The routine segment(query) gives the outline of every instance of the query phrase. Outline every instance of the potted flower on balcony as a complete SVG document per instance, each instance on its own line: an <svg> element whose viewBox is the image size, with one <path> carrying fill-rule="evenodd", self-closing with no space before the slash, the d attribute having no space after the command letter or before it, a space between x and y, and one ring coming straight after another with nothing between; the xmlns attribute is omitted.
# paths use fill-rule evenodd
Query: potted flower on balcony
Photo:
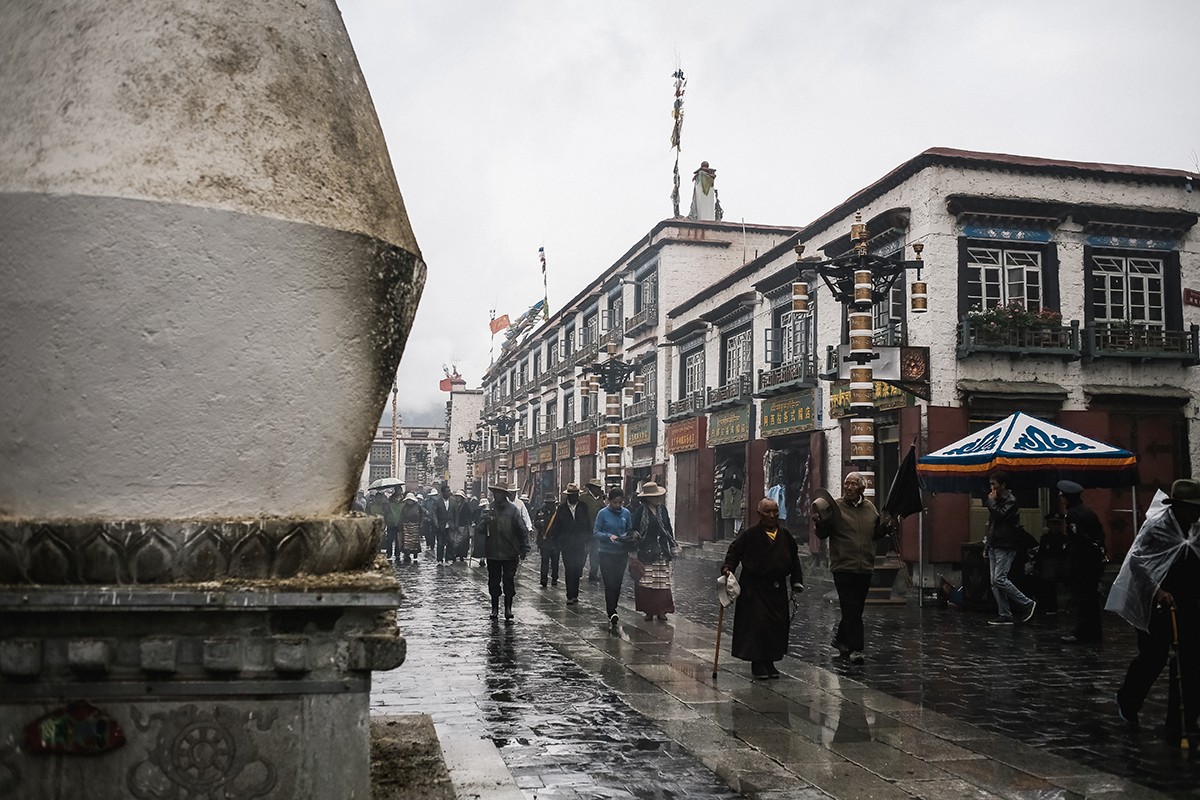
<svg viewBox="0 0 1200 800"><path fill-rule="evenodd" d="M1062 314L1058 311L1042 308L1035 311L1027 308L1022 300L1014 300L1004 304L998 304L992 308L968 312L968 318L977 343L985 345L1027 347L1050 347L1061 346L1059 342L1062 325Z"/></svg>

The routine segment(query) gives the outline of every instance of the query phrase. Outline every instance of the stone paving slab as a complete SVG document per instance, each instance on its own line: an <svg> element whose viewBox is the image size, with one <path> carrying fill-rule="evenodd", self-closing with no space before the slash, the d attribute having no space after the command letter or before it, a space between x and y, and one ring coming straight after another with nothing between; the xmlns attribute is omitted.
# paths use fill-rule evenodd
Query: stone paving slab
<svg viewBox="0 0 1200 800"><path fill-rule="evenodd" d="M471 732L491 738L525 797L720 797L727 790L763 800L872 797L879 798L955 797L1056 798L1122 796L1151 799L1166 796L1117 776L937 711L929 705L956 706L940 681L931 705L929 689L918 684L898 693L883 692L856 679L865 671L785 659L781 681L749 681L745 664L729 657L729 636L724 637L717 681L711 676L713 629L685 586L676 590L677 608L698 607L699 614L674 614L668 623L644 621L624 598L615 630L603 617L603 599L596 584L586 584L579 606L563 606L562 590L533 590L528 563L519 574L516 625L486 623L481 570L443 568L439 577L423 564L429 587L422 605L400 609L401 626L410 640L409 664L376 679L373 706L428 706L443 739ZM424 660L422 645L439 652L486 653L486 657ZM475 682L473 693L460 691L467 679ZM599 732L581 737L581 727ZM1009 698L1019 691L992 692ZM439 610L454 619L439 620Z"/></svg>

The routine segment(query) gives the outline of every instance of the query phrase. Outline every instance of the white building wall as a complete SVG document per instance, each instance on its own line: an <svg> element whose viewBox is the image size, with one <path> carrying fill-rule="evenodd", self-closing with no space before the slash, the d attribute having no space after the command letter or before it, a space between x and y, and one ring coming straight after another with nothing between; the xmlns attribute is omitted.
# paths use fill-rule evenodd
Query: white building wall
<svg viewBox="0 0 1200 800"><path fill-rule="evenodd" d="M470 482L467 469L468 455L459 448L459 440L471 440L475 438L483 405L483 390L461 388L451 392L450 398L451 408L448 449L449 457L449 484L453 490L466 489Z"/></svg>

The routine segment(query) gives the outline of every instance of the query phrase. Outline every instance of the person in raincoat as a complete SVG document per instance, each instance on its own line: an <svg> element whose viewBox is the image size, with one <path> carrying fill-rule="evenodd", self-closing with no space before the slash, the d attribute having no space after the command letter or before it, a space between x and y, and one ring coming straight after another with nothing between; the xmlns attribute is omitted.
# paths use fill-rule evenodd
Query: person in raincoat
<svg viewBox="0 0 1200 800"><path fill-rule="evenodd" d="M1124 681L1116 694L1118 713L1124 721L1134 725L1148 692L1166 664L1173 640L1171 609L1175 610L1178 627L1180 673L1183 686L1183 717L1186 730L1180 731L1180 705L1178 687L1173 681L1168 693L1167 734L1197 736L1197 719L1200 708L1200 526L1200 480L1182 479L1173 482L1169 498L1158 493L1109 593L1106 609L1115 612L1137 629L1138 654L1129 665Z"/></svg>
<svg viewBox="0 0 1200 800"><path fill-rule="evenodd" d="M758 505L759 524L744 529L730 544L720 572L725 576L732 574L741 566L740 593L735 609L731 651L734 657L751 662L751 672L755 679L778 678L779 673L774 664L787 653L790 624L790 600L803 589L803 578L797 544L793 535L779 525L779 505L773 500L764 497Z"/></svg>
<svg viewBox="0 0 1200 800"><path fill-rule="evenodd" d="M401 518L401 513L403 505L399 488L384 490L387 497L383 515L385 526L384 551L387 558L394 563L398 552Z"/></svg>

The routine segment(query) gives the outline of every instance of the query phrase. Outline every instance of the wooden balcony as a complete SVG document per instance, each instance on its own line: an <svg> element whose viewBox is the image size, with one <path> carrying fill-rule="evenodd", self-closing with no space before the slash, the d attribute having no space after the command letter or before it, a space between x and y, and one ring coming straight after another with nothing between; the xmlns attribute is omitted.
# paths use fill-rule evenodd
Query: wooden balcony
<svg viewBox="0 0 1200 800"><path fill-rule="evenodd" d="M1186 366L1193 366L1200 363L1200 326L1192 325L1189 330L1172 330L1136 323L1102 323L1084 328L1083 343L1083 356L1085 361L1106 358L1134 359L1140 361L1174 361Z"/></svg>
<svg viewBox="0 0 1200 800"><path fill-rule="evenodd" d="M817 371L815 362L811 359L798 359L768 370L758 370L758 396L771 396L785 393L803 388L810 388L815 386L817 382Z"/></svg>
<svg viewBox="0 0 1200 800"><path fill-rule="evenodd" d="M652 415L656 410L656 398L653 396L647 396L642 399L625 407L623 418L625 421L629 421L638 419Z"/></svg>
<svg viewBox="0 0 1200 800"><path fill-rule="evenodd" d="M672 401L668 404L667 415L663 421L672 421L697 416L705 411L705 390L699 390L677 401Z"/></svg>
<svg viewBox="0 0 1200 800"><path fill-rule="evenodd" d="M600 342L598 341L585 345L574 354L574 363L577 365L589 365L596 362L599 358L600 346Z"/></svg>
<svg viewBox="0 0 1200 800"><path fill-rule="evenodd" d="M729 382L715 388L707 388L707 409L711 411L727 407L746 404L752 402L753 396L752 380L750 374L744 374Z"/></svg>
<svg viewBox="0 0 1200 800"><path fill-rule="evenodd" d="M625 318L624 325L624 337L633 337L642 331L655 327L658 321L657 305L647 305L642 310L631 317Z"/></svg>
<svg viewBox="0 0 1200 800"><path fill-rule="evenodd" d="M568 427L569 435L574 436L583 435L595 432L602 428L604 423L601 415L594 415L582 420L572 423Z"/></svg>
<svg viewBox="0 0 1200 800"><path fill-rule="evenodd" d="M998 327L986 324L981 325L968 318L959 321L957 355L961 360L977 353L1004 354L1015 356L1043 356L1059 358L1069 361L1081 358L1081 335L1078 321L1072 320L1070 324L1050 327Z"/></svg>

